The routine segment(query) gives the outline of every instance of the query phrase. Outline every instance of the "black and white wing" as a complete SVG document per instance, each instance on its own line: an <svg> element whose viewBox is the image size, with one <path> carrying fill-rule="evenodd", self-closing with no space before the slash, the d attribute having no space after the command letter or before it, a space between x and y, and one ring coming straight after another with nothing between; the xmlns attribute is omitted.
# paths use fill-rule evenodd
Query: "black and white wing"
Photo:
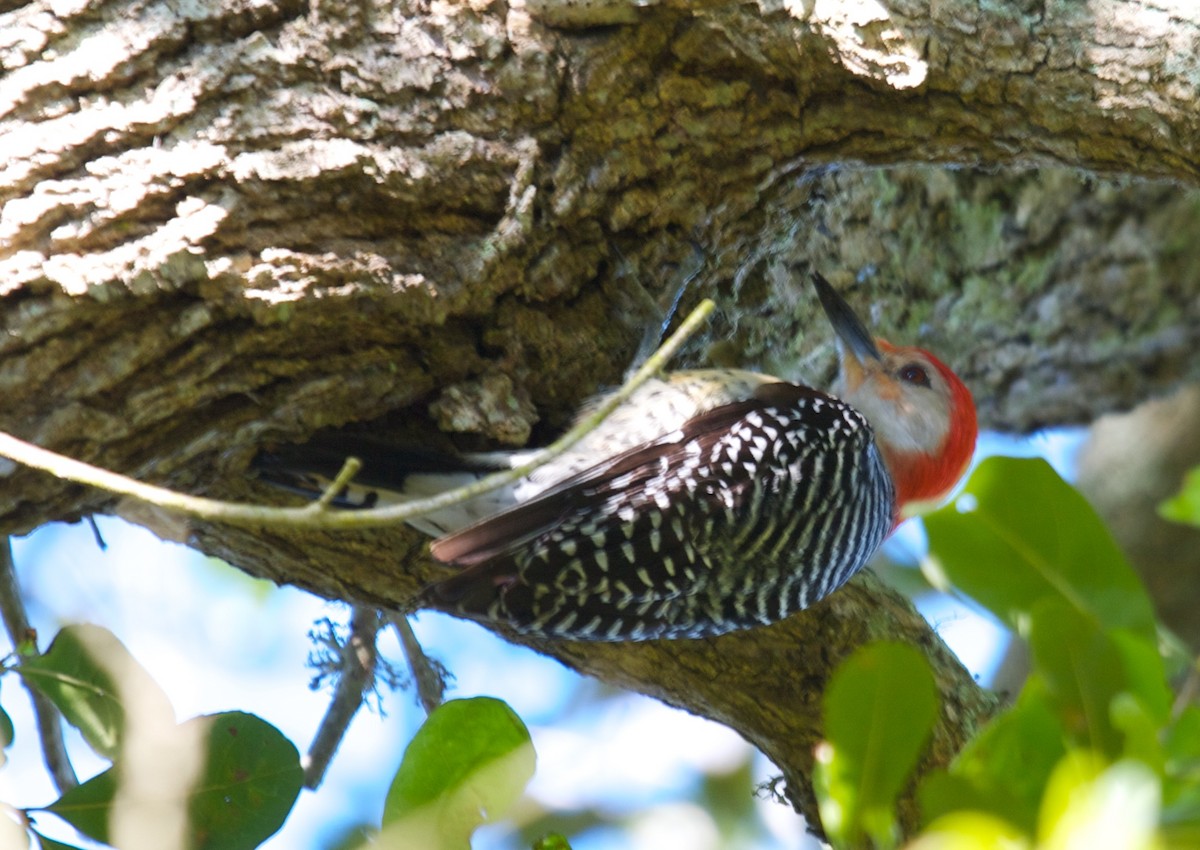
<svg viewBox="0 0 1200 850"><path fill-rule="evenodd" d="M432 607L475 619L505 623L518 631L573 639L618 640L704 636L777 621L831 593L865 563L894 525L894 491L867 422L848 405L808 387L766 382L746 400L720 406L688 420L678 431L605 460L526 502L433 542L433 557L463 571L426 588L423 601Z"/></svg>

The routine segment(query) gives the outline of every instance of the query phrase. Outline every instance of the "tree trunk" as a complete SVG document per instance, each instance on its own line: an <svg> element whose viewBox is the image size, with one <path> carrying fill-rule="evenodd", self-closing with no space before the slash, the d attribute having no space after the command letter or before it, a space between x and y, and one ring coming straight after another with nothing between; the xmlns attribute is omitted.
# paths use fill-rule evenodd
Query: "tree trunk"
<svg viewBox="0 0 1200 850"><path fill-rule="evenodd" d="M984 425L1018 430L1090 419L1200 376L1197 219L1198 123L1200 13L1114 0L1080 4L868 3L486 2L276 2L15 4L0 2L0 151L0 296L3 300L1 428L67 454L183 490L264 501L278 497L245 477L248 462L267 441L300 441L319 429L356 423L402 442L467 446L547 440L586 395L620 378L646 325L701 246L702 271L684 301L717 297L720 317L687 348L680 364L738 364L820 384L832 373L832 343L804 281L786 269L797 263L832 277L884 335L936 349L974 388ZM822 687L832 667L862 642L886 636L924 646L937 666L945 704L926 766L946 763L992 705L908 604L866 577L810 612L778 626L707 641L611 646L528 643L578 669L729 724L770 754L788 779L789 799L816 823L808 779ZM258 533L207 526L190 530L192 542L250 572L334 598L400 608L432 573L418 537L402 529L339 535ZM106 496L24 470L10 470L0 503L4 531L115 508ZM1076 169L1175 182L1103 182ZM914 802L905 800L905 828L915 825Z"/></svg>

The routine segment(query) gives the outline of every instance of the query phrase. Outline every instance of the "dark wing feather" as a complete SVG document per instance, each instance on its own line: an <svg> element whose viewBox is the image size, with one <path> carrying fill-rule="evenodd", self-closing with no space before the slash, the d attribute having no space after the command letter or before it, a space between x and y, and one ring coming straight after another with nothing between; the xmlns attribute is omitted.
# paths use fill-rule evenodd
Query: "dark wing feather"
<svg viewBox="0 0 1200 850"><path fill-rule="evenodd" d="M630 450L582 472L535 499L433 543L434 557L466 569L427 588L424 601L431 606L476 619L504 621L522 631L588 639L619 639L710 634L778 619L798 607L799 587L774 602L751 596L789 581L779 570L780 559L795 559L794 552L748 559L735 539L738 534L768 533L779 512L763 509L763 499L781 500L782 509L812 492L831 493L847 486L844 475L876 455L867 424L840 402L809 388L780 383L764 385L752 398L716 408L687 421L677 432ZM873 539L856 568L886 531L890 506L880 503ZM814 509L821 515L838 508L827 502ZM840 569L846 558L834 555L830 569ZM798 479L789 469L793 462L806 469ZM754 439L777 439L778 445L755 444ZM755 427L774 428L775 437ZM796 421L804 407L804 426ZM826 462L806 460L819 454Z"/></svg>
<svg viewBox="0 0 1200 850"><path fill-rule="evenodd" d="M431 545L432 556L442 563L465 566L476 564L510 553L528 541L552 530L566 517L590 506L597 507L612 497L617 489L630 493L650 478L660 476L680 465L689 442L705 451L737 422L753 410L795 402L801 396L826 396L810 388L782 383L765 384L753 398L717 407L690 419L678 430L655 441L635 447L599 463L556 485L533 499L434 541Z"/></svg>

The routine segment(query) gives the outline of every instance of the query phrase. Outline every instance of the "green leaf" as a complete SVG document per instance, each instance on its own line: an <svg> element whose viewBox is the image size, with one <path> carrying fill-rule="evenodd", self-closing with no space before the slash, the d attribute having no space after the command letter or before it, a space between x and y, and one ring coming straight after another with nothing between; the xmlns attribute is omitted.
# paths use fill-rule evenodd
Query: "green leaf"
<svg viewBox="0 0 1200 850"><path fill-rule="evenodd" d="M278 730L256 716L240 712L230 712L193 719L175 728L174 739L161 741L159 748L165 761L149 766L151 770L173 770L190 760L186 752L180 758L181 748L198 747L203 748L197 778L178 800L164 800L157 793L152 800L140 800L134 795L130 803L151 807L157 805L187 805L191 850L252 850L279 829L289 812L304 780L296 748ZM120 759L111 768L63 794L59 800L47 807L81 832L103 843L111 843L110 822L113 802L123 776L133 768Z"/></svg>
<svg viewBox="0 0 1200 850"><path fill-rule="evenodd" d="M1030 644L1036 669L1041 675L1065 729L1079 743L1115 757L1120 748L1121 736L1111 722L1110 709L1113 698L1122 691L1123 679L1116 650L1103 633L1084 615L1054 599L1047 599L1036 608L1030 631Z"/></svg>
<svg viewBox="0 0 1200 850"><path fill-rule="evenodd" d="M109 828L113 800L117 791L117 768L110 768L67 791L58 800L46 807L48 811L53 812L85 835L103 843L109 843Z"/></svg>
<svg viewBox="0 0 1200 850"><path fill-rule="evenodd" d="M448 701L432 712L409 744L385 801L381 846L419 846L433 849L468 847L471 834L479 825L500 818L521 795L535 768L535 758L528 730L508 705L499 700L483 697Z"/></svg>
<svg viewBox="0 0 1200 850"><path fill-rule="evenodd" d="M0 749L7 749L15 740L15 730L11 718L4 709L0 706ZM3 754L0 754L0 765L3 765Z"/></svg>
<svg viewBox="0 0 1200 850"><path fill-rule="evenodd" d="M1113 726L1120 731L1124 737L1123 756L1143 763L1155 771L1156 775L1163 775L1165 771L1165 755L1160 737L1162 730L1161 725L1141 701L1128 692L1119 694L1113 699L1110 709Z"/></svg>
<svg viewBox="0 0 1200 850"><path fill-rule="evenodd" d="M1085 614L1058 599L1049 598L1041 601L1033 610L1029 637L1035 669L1042 678L1065 729L1078 742L1115 758L1121 753L1124 736L1113 722L1114 699L1123 694L1137 698L1158 726L1166 722L1170 707L1160 659L1152 646L1129 634L1107 633Z"/></svg>
<svg viewBox="0 0 1200 850"><path fill-rule="evenodd" d="M1031 845L1026 836L1013 826L1002 819L983 812L966 811L952 813L940 818L929 826L917 839L906 846L906 850L1027 850Z"/></svg>
<svg viewBox="0 0 1200 850"><path fill-rule="evenodd" d="M183 730L195 725L207 732L207 756L204 772L190 799L190 814L197 850L235 850L255 848L281 828L303 785L303 772L296 747L271 724L252 714L234 711L194 719L182 725Z"/></svg>
<svg viewBox="0 0 1200 850"><path fill-rule="evenodd" d="M990 795L981 784L962 774L941 769L928 772L922 779L918 792L923 825L930 826L935 822L957 812L974 810L999 814L996 809L1007 811L1007 806Z"/></svg>
<svg viewBox="0 0 1200 850"><path fill-rule="evenodd" d="M952 583L1021 634L1035 605L1043 598L1058 599L1107 628L1123 628L1153 643L1157 632L1153 608L1141 584L1113 540L1105 524L1078 492L1063 481L1044 460L991 457L981 463L955 502L924 518L934 563Z"/></svg>
<svg viewBox="0 0 1200 850"><path fill-rule="evenodd" d="M1047 786L1040 815L1038 832L1040 838L1051 832L1070 806L1073 797L1080 789L1084 789L1103 773L1108 763L1100 754L1087 750L1073 750L1068 752L1056 767Z"/></svg>
<svg viewBox="0 0 1200 850"><path fill-rule="evenodd" d="M1153 850L1194 850L1200 846L1200 826L1194 823L1167 825L1161 826L1159 832L1163 842Z"/></svg>
<svg viewBox="0 0 1200 850"><path fill-rule="evenodd" d="M1156 645L1145 640L1140 636L1119 629L1108 631L1107 636L1115 645L1126 681L1126 690L1136 697L1149 714L1157 726L1165 726L1171 713L1174 697L1168 682L1165 662Z"/></svg>
<svg viewBox="0 0 1200 850"><path fill-rule="evenodd" d="M1165 755L1162 823L1169 839L1174 839L1181 834L1195 836L1200 839L1200 709L1193 705L1188 705L1167 729L1163 742L1163 751ZM1191 844L1179 846L1200 846L1199 839Z"/></svg>
<svg viewBox="0 0 1200 850"><path fill-rule="evenodd" d="M1158 510L1160 515L1166 519L1186 524L1200 526L1200 467L1196 467L1189 472L1179 493L1170 499L1160 503Z"/></svg>
<svg viewBox="0 0 1200 850"><path fill-rule="evenodd" d="M879 845L895 844L894 802L928 738L938 709L936 687L926 659L915 648L895 643L879 643L858 650L839 667L825 692L823 703L827 744L819 749L815 777L823 826L834 844L851 845L867 834Z"/></svg>
<svg viewBox="0 0 1200 850"><path fill-rule="evenodd" d="M923 781L919 791L923 819L928 822L960 809L968 808L988 812L1021 828L1030 835L1034 833L1045 787L1054 768L1065 753L1063 729L1050 705L1043 684L1035 678L1027 684L1014 706L994 719L966 746L953 763L948 774L933 773Z"/></svg>
<svg viewBox="0 0 1200 850"><path fill-rule="evenodd" d="M1163 744L1164 751L1167 759L1166 768L1168 774L1191 775L1200 786L1200 709L1192 703L1184 707L1167 729Z"/></svg>
<svg viewBox="0 0 1200 850"><path fill-rule="evenodd" d="M97 753L110 760L117 756L129 713L137 717L139 723L174 724L174 712L164 692L114 635L106 629L91 625L74 625L62 629L55 637L46 653L24 658L17 671L55 704L69 723L79 729L84 738Z"/></svg>
<svg viewBox="0 0 1200 850"><path fill-rule="evenodd" d="M1158 847L1156 828L1160 803L1160 781L1147 766L1135 761L1123 760L1109 766L1097 754L1077 751L1069 754L1056 769L1048 786L1039 825L1039 849L1044 850L1072 850L1077 847L1092 850L1153 850Z"/></svg>

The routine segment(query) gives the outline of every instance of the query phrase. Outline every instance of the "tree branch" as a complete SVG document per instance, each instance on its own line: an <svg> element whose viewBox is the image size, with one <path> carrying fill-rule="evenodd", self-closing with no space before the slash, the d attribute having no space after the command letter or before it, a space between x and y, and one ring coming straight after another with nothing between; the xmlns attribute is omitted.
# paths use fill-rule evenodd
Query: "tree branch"
<svg viewBox="0 0 1200 850"><path fill-rule="evenodd" d="M537 641L505 634L505 638L529 645L583 673L650 696L733 727L778 766L786 781L785 795L815 830L820 823L811 784L813 753L822 736L821 697L836 666L857 648L878 640L893 640L920 647L933 666L941 700L940 714L930 744L917 771L918 775L946 765L998 706L996 698L982 689L904 597L866 572L813 608L775 625L701 641L666 641L629 645L601 645ZM900 801L900 820L906 834L914 830L920 819L912 785Z"/></svg>
<svg viewBox="0 0 1200 850"><path fill-rule="evenodd" d="M442 703L446 687L446 678L447 672L440 662L430 659L419 642L408 622L406 615L394 613L387 617L396 631L411 672L412 680L416 688L418 699L426 714L430 713Z"/></svg>
<svg viewBox="0 0 1200 850"><path fill-rule="evenodd" d="M374 686L378 656L376 640L382 621L378 611L360 606L354 606L350 621L350 632L345 641L336 647L337 653L336 682L333 696L303 761L305 787L312 790L320 786L328 766L345 735L367 692Z"/></svg>
<svg viewBox="0 0 1200 850"><path fill-rule="evenodd" d="M466 447L557 434L582 398L621 374L640 329L632 289L668 290L665 273L699 241L707 258L695 290L718 299L720 319L682 354L684 362L747 366L817 384L832 370L831 345L805 336L818 314L781 270L802 261L856 287L881 335L933 348L970 381L985 424L1022 430L1084 420L1200 376L1196 212L1200 135L1193 80L1200 78L1200 12L1136 1L1054 5L902 0L852 15L844 4L664 3L464 3L322 4L319 16L293 1L162 6L146 17L121 0L96 0L47 16L3 12L0 28L20 34L0 48L0 135L8 155L0 173L1 428L49 450L175 490L253 501L266 497L243 473L262 444L353 423L419 446L455 433ZM809 613L778 626L705 642L623 647L536 645L580 669L731 724L775 758L802 810L819 692L833 663L866 639L906 635L938 658L945 651L908 606L864 577ZM402 608L433 571L416 536L402 530L260 532L199 525L193 542L253 573L363 604ZM0 530L12 532L110 507L110 496L22 469L3 469ZM941 680L946 716L931 761L942 764L989 703L960 668L949 664ZM1063 165L1063 169L999 174L917 168L878 172L829 164ZM1178 181L1101 184L1078 168Z"/></svg>
<svg viewBox="0 0 1200 850"><path fill-rule="evenodd" d="M78 780L66 749L60 714L55 705L22 676L21 680L31 700L46 767L58 791L62 794L78 785ZM15 653L26 640L36 640L36 634L28 618L17 581L10 537L4 537L0 547L0 612Z"/></svg>

